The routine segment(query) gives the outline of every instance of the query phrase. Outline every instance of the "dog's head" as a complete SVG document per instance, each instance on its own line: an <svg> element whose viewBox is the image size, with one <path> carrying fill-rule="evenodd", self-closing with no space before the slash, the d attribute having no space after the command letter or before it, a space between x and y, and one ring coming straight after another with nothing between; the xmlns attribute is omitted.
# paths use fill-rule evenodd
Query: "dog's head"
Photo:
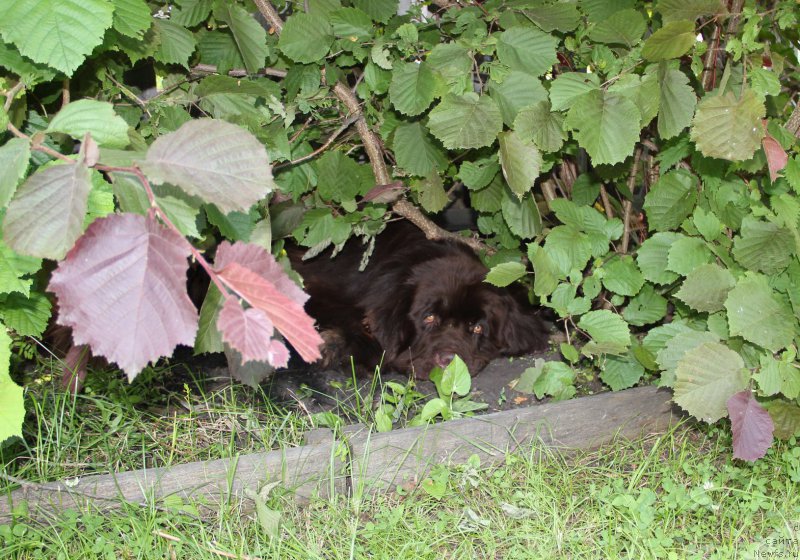
<svg viewBox="0 0 800 560"><path fill-rule="evenodd" d="M484 282L487 269L478 261L460 253L423 262L414 267L405 285L396 293L386 295L393 300L394 313L376 315L368 318L386 351L386 362L389 367L403 371L414 370L416 377L425 377L436 366L445 367L456 354L463 359L472 375L476 375L494 358L505 355L518 355L541 349L546 345L547 334L543 323L521 296L508 290L494 287Z"/></svg>

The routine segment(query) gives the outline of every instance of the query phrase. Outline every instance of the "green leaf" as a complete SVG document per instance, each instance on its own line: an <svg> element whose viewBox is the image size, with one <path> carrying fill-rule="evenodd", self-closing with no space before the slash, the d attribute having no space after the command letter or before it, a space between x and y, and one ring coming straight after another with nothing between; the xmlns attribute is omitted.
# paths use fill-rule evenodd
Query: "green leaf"
<svg viewBox="0 0 800 560"><path fill-rule="evenodd" d="M152 17L147 3L143 0L112 0L114 5L113 24L114 29L123 35L136 39L144 39L144 33L152 26Z"/></svg>
<svg viewBox="0 0 800 560"><path fill-rule="evenodd" d="M730 331L733 336L740 335L746 340L774 352L778 351L790 345L796 333L796 321L785 301L778 298L764 277L750 273L738 281L735 287L729 292L725 305L727 311Z"/></svg>
<svg viewBox="0 0 800 560"><path fill-rule="evenodd" d="M456 43L440 43L433 47L426 60L430 68L440 76L443 81L449 88L450 93L462 94L473 90L471 78L471 72L473 61L470 51L463 46Z"/></svg>
<svg viewBox="0 0 800 560"><path fill-rule="evenodd" d="M550 105L548 101L541 101L520 110L513 123L513 130L523 139L531 139L543 152L557 152L561 147L566 137L563 127L563 116L559 113L550 112Z"/></svg>
<svg viewBox="0 0 800 560"><path fill-rule="evenodd" d="M533 243L528 245L528 255L534 270L534 284L533 289L535 294L540 297L550 295L557 287L559 278L561 277L557 268L550 258L546 251L538 245Z"/></svg>
<svg viewBox="0 0 800 560"><path fill-rule="evenodd" d="M197 219L200 209L187 201L188 197L181 197L168 195L162 196L156 195L157 205L164 211L167 216L184 236L191 237L198 239L202 237L198 230Z"/></svg>
<svg viewBox="0 0 800 560"><path fill-rule="evenodd" d="M674 242L683 237L681 234L670 232L664 232L655 234L646 240L639 248L637 254L637 263L645 279L656 284L668 284L673 282L678 279L678 275L667 268L669 249Z"/></svg>
<svg viewBox="0 0 800 560"><path fill-rule="evenodd" d="M537 148L530 142L522 140L514 131L505 131L498 135L500 149L499 153L501 168L506 181L511 189L520 198L532 189L535 181L540 173L542 158Z"/></svg>
<svg viewBox="0 0 800 560"><path fill-rule="evenodd" d="M224 347L220 333L216 326L217 318L219 313L222 308L223 300L222 296L218 288L212 283L211 283L201 306L199 317L199 324L194 347L194 355L206 353L224 352Z"/></svg>
<svg viewBox="0 0 800 560"><path fill-rule="evenodd" d="M501 130L503 125L500 111L495 102L487 96L480 97L471 92L461 96L450 94L445 97L441 103L432 110L429 116L428 128L434 136L441 141L447 149L463 149L478 148L491 145Z"/></svg>
<svg viewBox="0 0 800 560"><path fill-rule="evenodd" d="M609 86L608 91L621 94L635 103L641 115L641 125L645 127L658 114L659 108L659 92L660 88L657 78L654 74L647 74L643 77L633 74L623 74Z"/></svg>
<svg viewBox="0 0 800 560"><path fill-rule="evenodd" d="M663 349L667 342L681 332L697 333L680 320L677 320L670 323L656 327L650 329L648 333L642 341L642 347L647 351L653 355L657 355L660 350Z"/></svg>
<svg viewBox="0 0 800 560"><path fill-rule="evenodd" d="M264 67L268 52L266 31L252 15L242 7L234 3L224 2L217 2L214 12L216 18L228 24L235 40L240 55L249 74L254 74Z"/></svg>
<svg viewBox="0 0 800 560"><path fill-rule="evenodd" d="M526 266L518 262L505 262L491 268L486 277L485 281L497 287L505 287L525 276L526 272Z"/></svg>
<svg viewBox="0 0 800 560"><path fill-rule="evenodd" d="M706 95L699 103L692 124L690 137L704 156L736 161L749 160L760 146L764 131L761 121L765 115L765 106L751 89L745 89L738 100L732 91L722 95Z"/></svg>
<svg viewBox="0 0 800 560"><path fill-rule="evenodd" d="M582 353L586 355L595 355L604 353L623 354L630 345L630 332L627 323L618 315L609 310L593 310L583 315L578 323L578 327L587 333L593 339L582 348Z"/></svg>
<svg viewBox="0 0 800 560"><path fill-rule="evenodd" d="M27 297L30 293L30 288L32 283L32 279L23 277L33 274L41 268L42 260L38 258L20 255L16 253L0 241L0 294L18 292Z"/></svg>
<svg viewBox="0 0 800 560"><path fill-rule="evenodd" d="M560 2L550 4L534 5L527 9L523 10L523 14L536 24L538 27L547 32L557 30L565 33L574 30L577 26L581 17L575 2Z"/></svg>
<svg viewBox="0 0 800 560"><path fill-rule="evenodd" d="M14 292L6 296L0 309L0 317L7 326L21 336L41 337L47 327L51 314L51 302L43 293L33 291L26 297L19 293Z"/></svg>
<svg viewBox="0 0 800 560"><path fill-rule="evenodd" d="M687 352L676 368L675 402L695 417L709 423L713 423L727 415L727 400L736 393L745 389L748 383L748 376L741 358L736 352L717 342L706 342Z"/></svg>
<svg viewBox="0 0 800 560"><path fill-rule="evenodd" d="M723 224L712 211L706 212L701 206L697 206L693 212L692 221L695 227L702 236L708 241L713 241L719 238L723 230Z"/></svg>
<svg viewBox="0 0 800 560"><path fill-rule="evenodd" d="M360 167L358 163L340 151L335 150L326 152L317 162L317 170L318 178L317 193L325 200L339 202L347 200L353 200L360 191Z"/></svg>
<svg viewBox="0 0 800 560"><path fill-rule="evenodd" d="M723 15L727 13L725 6L721 0L659 0L657 7L665 22L680 20L696 21L699 17L713 15Z"/></svg>
<svg viewBox="0 0 800 560"><path fill-rule="evenodd" d="M161 19L154 19L153 24L160 40L159 48L154 57L160 62L167 64L177 64L187 68L189 59L193 53L197 45L193 34L188 29L169 20Z"/></svg>
<svg viewBox="0 0 800 560"><path fill-rule="evenodd" d="M375 31L374 25L370 16L361 10L356 8L345 7L333 11L330 15L330 21L332 26L333 32L336 36L358 41L364 41L370 39Z"/></svg>
<svg viewBox="0 0 800 560"><path fill-rule="evenodd" d="M627 354L623 356L608 356L605 360L600 379L614 391L618 391L632 387L637 384L645 372L644 367L636 360Z"/></svg>
<svg viewBox="0 0 800 560"><path fill-rule="evenodd" d="M105 0L27 0L22 2L15 0L0 0L0 30L5 40L15 44L23 55L36 62L46 64L71 76L93 49L101 43L104 33L112 24L113 5Z"/></svg>
<svg viewBox="0 0 800 560"><path fill-rule="evenodd" d="M800 408L795 404L780 400L770 401L767 409L774 423L774 436L781 439L787 440L797 434L800 429Z"/></svg>
<svg viewBox="0 0 800 560"><path fill-rule="evenodd" d="M590 92L598 91L600 87L600 82L597 74L593 74L574 72L567 72L560 75L552 82L549 93L553 111L558 111L569 109L575 101Z"/></svg>
<svg viewBox="0 0 800 560"><path fill-rule="evenodd" d="M624 9L616 12L610 16L598 22L589 29L588 36L592 41L611 44L620 44L631 47L639 43L646 29L645 19L640 12L634 9Z"/></svg>
<svg viewBox="0 0 800 560"><path fill-rule="evenodd" d="M22 439L22 426L25 414L23 391L22 387L18 386L10 377L9 373L10 369L11 340L4 325L0 322L0 449L9 438L16 436Z"/></svg>
<svg viewBox="0 0 800 560"><path fill-rule="evenodd" d="M224 214L213 205L205 205L205 212L209 222L217 227L222 235L228 240L248 242L255 226L255 222L258 218L258 213L254 210L248 213L235 211Z"/></svg>
<svg viewBox="0 0 800 560"><path fill-rule="evenodd" d="M649 230L654 231L663 231L677 229L683 221L693 210L697 196L697 181L695 177L683 169L670 171L659 179L645 197L644 208L647 214Z"/></svg>
<svg viewBox="0 0 800 560"><path fill-rule="evenodd" d="M800 387L797 373L797 369L794 364L781 360L776 360L770 355L763 355L760 359L760 368L758 372L753 375L763 395L770 396L782 393L787 397L793 399L797 397L797 392Z"/></svg>
<svg viewBox="0 0 800 560"><path fill-rule="evenodd" d="M186 123L176 131L161 136L149 147L145 161L138 162L152 183L159 184L167 182L176 186L188 194L214 204L223 212L248 209L272 190L273 184L270 164L264 146L253 136L238 126L222 121L210 119L197 119Z"/></svg>
<svg viewBox="0 0 800 560"><path fill-rule="evenodd" d="M428 213L437 213L444 209L448 202L448 197L443 185L442 177L437 172L431 172L427 177L415 185L415 189L419 194L419 203Z"/></svg>
<svg viewBox="0 0 800 560"><path fill-rule="evenodd" d="M212 5L212 0L181 0L179 5L173 5L170 14L170 19L176 23L185 27L194 27L207 19L211 11Z"/></svg>
<svg viewBox="0 0 800 560"><path fill-rule="evenodd" d="M603 20L609 17L618 11L633 8L634 4L634 0L581 0L580 5L581 9L587 15L589 22L595 23Z"/></svg>
<svg viewBox="0 0 800 560"><path fill-rule="evenodd" d="M277 44L286 56L296 62L303 63L312 63L320 61L327 55L334 38L332 27L327 20L320 16L301 12L292 14L286 21Z"/></svg>
<svg viewBox="0 0 800 560"><path fill-rule="evenodd" d="M46 132L59 132L67 134L78 140L82 140L87 131L97 143L112 148L125 148L129 143L128 134L128 123L114 112L114 107L109 103L87 99L83 99L67 104L57 113L47 128Z"/></svg>
<svg viewBox="0 0 800 560"><path fill-rule="evenodd" d="M499 61L514 70L519 70L535 76L539 76L550 70L557 61L556 48L559 42L558 38L531 27L513 27L499 34L496 48Z"/></svg>
<svg viewBox="0 0 800 560"><path fill-rule="evenodd" d="M24 177L27 170L31 152L30 148L30 144L28 140L19 138L11 138L2 146L0 146L0 208L5 208L14 193L20 180Z"/></svg>
<svg viewBox="0 0 800 560"><path fill-rule="evenodd" d="M629 296L633 296L637 294L644 284L644 278L631 257L626 254L620 258L613 259L603 266L605 273L602 280L605 287L612 292L620 295Z"/></svg>
<svg viewBox="0 0 800 560"><path fill-rule="evenodd" d="M425 111L434 100L436 88L435 76L424 62L417 63L411 62L396 66L392 73L392 80L389 89L390 100L395 108L402 114L412 116L417 115Z"/></svg>
<svg viewBox="0 0 800 560"><path fill-rule="evenodd" d="M368 14L376 21L383 23L387 23L391 18L397 14L398 10L398 0L353 0L353 4L356 8L360 9Z"/></svg>
<svg viewBox="0 0 800 560"><path fill-rule="evenodd" d="M574 270L584 270L592 253L592 245L587 235L572 226L561 225L552 229L545 239L544 249L558 269L564 278Z"/></svg>
<svg viewBox="0 0 800 560"><path fill-rule="evenodd" d="M504 219L509 228L515 235L524 240L533 238L540 234L542 230L542 223L539 211L533 196L529 194L520 199L509 195L507 191L503 193L501 208Z"/></svg>
<svg viewBox="0 0 800 560"><path fill-rule="evenodd" d="M661 63L658 72L658 82L660 86L659 112L657 125L659 134L664 140L674 137L690 125L697 101L695 93L689 83L688 77L681 70L669 68L666 63Z"/></svg>
<svg viewBox="0 0 800 560"><path fill-rule="evenodd" d="M696 237L686 237L685 236L676 240L669 249L667 265L668 269L681 275L686 276L698 267L706 263L712 262L714 257L705 241Z"/></svg>
<svg viewBox="0 0 800 560"><path fill-rule="evenodd" d="M570 398L576 394L574 384L576 376L575 372L569 365L562 362L552 361L545 362L538 358L532 367L526 369L522 374L514 387L518 391L524 393L534 393L539 400L549 395L553 396L556 401Z"/></svg>
<svg viewBox="0 0 800 560"><path fill-rule="evenodd" d="M499 83L493 80L489 82L489 95L496 101L506 125L511 126L520 110L525 107L547 99L548 95L541 83L536 77L521 71L512 71Z"/></svg>
<svg viewBox="0 0 800 560"><path fill-rule="evenodd" d="M433 398L425 404L419 416L422 421L428 421L439 415L443 415L450 410L446 402L440 398Z"/></svg>
<svg viewBox="0 0 800 560"><path fill-rule="evenodd" d="M450 363L444 368L441 380L437 387L443 397L454 395L465 396L469 393L471 386L471 377L465 363L457 354Z"/></svg>
<svg viewBox="0 0 800 560"><path fill-rule="evenodd" d="M20 254L53 259L61 259L82 233L88 198L91 187L90 170L79 162L53 165L39 170L29 177L19 189L9 205L4 221L5 242L15 251Z"/></svg>
<svg viewBox="0 0 800 560"><path fill-rule="evenodd" d="M747 216L742 220L741 235L736 237L734 241L733 254L735 258L741 265L750 270L762 272L767 275L776 274L787 268L796 253L795 239L790 231L771 222L760 221L751 216Z"/></svg>
<svg viewBox="0 0 800 560"><path fill-rule="evenodd" d="M635 104L624 96L617 93L604 93L598 89L587 93L575 100L567 115L565 124L574 131L574 136L579 143L590 155L594 164L612 164L621 162L633 153L634 146L639 139L640 122L641 116Z"/></svg>
<svg viewBox="0 0 800 560"><path fill-rule="evenodd" d="M652 61L666 60L681 57L691 49L696 40L696 33L694 23L686 20L668 22L646 40L641 55L646 59Z"/></svg>
<svg viewBox="0 0 800 560"><path fill-rule="evenodd" d="M471 190L483 189L486 186L490 184L500 170L500 167L496 157L492 157L476 161L465 161L461 166L459 170L459 179Z"/></svg>
<svg viewBox="0 0 800 560"><path fill-rule="evenodd" d="M667 300L656 292L651 284L645 284L637 295L631 299L629 303L623 312L623 317L629 324L637 326L642 326L655 323L660 321L666 316L667 310Z"/></svg>
<svg viewBox="0 0 800 560"><path fill-rule="evenodd" d="M28 87L32 87L40 83L52 80L58 72L56 70L43 64L35 63L20 54L18 49L9 44L7 45L0 38L0 67L4 67L21 78L21 81L25 83Z"/></svg>
<svg viewBox="0 0 800 560"><path fill-rule="evenodd" d="M719 338L713 333L704 331L696 331L686 327L679 331L671 338L665 341L664 346L657 351L657 363L663 370L660 386L674 386L675 370L679 363L688 352L705 343L714 343L719 342Z"/></svg>
<svg viewBox="0 0 800 560"><path fill-rule="evenodd" d="M438 172L447 168L448 161L444 152L434 141L420 122L412 122L408 123L401 123L395 130L393 138L393 147L398 166L410 174L420 176L426 176L432 172Z"/></svg>
<svg viewBox="0 0 800 560"><path fill-rule="evenodd" d="M722 310L729 291L733 288L736 282L732 274L727 270L713 263L700 265L690 272L675 296L697 311L712 313Z"/></svg>

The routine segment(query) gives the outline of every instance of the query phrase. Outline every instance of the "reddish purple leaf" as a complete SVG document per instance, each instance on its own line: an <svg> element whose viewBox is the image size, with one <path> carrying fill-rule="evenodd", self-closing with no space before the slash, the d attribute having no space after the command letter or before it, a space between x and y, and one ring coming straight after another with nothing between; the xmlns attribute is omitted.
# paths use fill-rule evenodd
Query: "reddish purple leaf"
<svg viewBox="0 0 800 560"><path fill-rule="evenodd" d="M275 339L269 341L268 356L268 361L276 367L285 367L288 365L289 353L288 349L282 341Z"/></svg>
<svg viewBox="0 0 800 560"><path fill-rule="evenodd" d="M309 296L298 287L284 271L283 267L277 262L273 256L261 246L239 242L232 245L226 241L221 243L217 250L215 260L215 269L219 271L231 263L235 262L261 276L273 284L284 295L302 305L308 300Z"/></svg>
<svg viewBox="0 0 800 560"><path fill-rule="evenodd" d="M240 353L243 364L252 361L267 361L273 365L277 365L270 361L271 354L267 343L272 336L274 331L272 323L264 312L254 307L244 310L236 297L227 297L217 321L217 326L222 336L222 340Z"/></svg>
<svg viewBox="0 0 800 560"><path fill-rule="evenodd" d="M181 236L162 226L154 218L131 214L118 214L95 220L52 274L49 289L57 295L60 309L58 320L60 324L72 327L75 345L88 344L94 353L118 364L132 380L147 363L171 354L177 344L193 345L198 323L197 311L186 293L186 274L188 266L189 245Z"/></svg>
<svg viewBox="0 0 800 560"><path fill-rule="evenodd" d="M776 139L767 133L762 140L762 146L766 156L771 181L775 182L778 176L778 172L785 168L788 162L788 156Z"/></svg>
<svg viewBox="0 0 800 560"><path fill-rule="evenodd" d="M727 406L732 425L734 453L734 458L750 461L754 461L764 456L767 450L772 445L774 425L769 414L752 395L751 391L745 390L735 394L727 401Z"/></svg>
<svg viewBox="0 0 800 560"><path fill-rule="evenodd" d="M217 272L226 285L243 298L252 306L264 311L277 329L283 334L306 362L313 362L320 358L320 347L322 340L315 328L313 319L305 313L302 304L284 294L272 281L235 262L231 262Z"/></svg>

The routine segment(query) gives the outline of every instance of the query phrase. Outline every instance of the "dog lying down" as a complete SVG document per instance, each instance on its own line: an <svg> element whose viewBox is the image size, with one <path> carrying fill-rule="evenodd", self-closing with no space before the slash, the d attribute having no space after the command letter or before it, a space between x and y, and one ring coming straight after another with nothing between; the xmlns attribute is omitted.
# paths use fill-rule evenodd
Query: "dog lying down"
<svg viewBox="0 0 800 560"><path fill-rule="evenodd" d="M375 249L364 272L358 270L365 247L350 240L341 253L331 260L330 251L306 261L301 261L303 250L296 247L288 249L293 266L302 276L310 298L306 305L307 312L316 319L324 341L323 362L324 367L349 365L351 356L362 372L382 363L382 368L402 373L413 372L416 377L424 379L435 366L444 367L458 354L474 376L496 357L520 355L546 348L547 329L523 294L512 289L498 288L484 282L488 270L467 246L456 241L430 241L418 228L407 222L391 223L377 238Z"/></svg>

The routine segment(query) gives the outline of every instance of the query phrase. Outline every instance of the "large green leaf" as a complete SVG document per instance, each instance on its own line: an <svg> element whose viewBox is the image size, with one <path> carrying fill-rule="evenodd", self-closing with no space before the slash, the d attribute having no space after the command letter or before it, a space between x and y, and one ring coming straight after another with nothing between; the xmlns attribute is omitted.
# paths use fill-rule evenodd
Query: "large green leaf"
<svg viewBox="0 0 800 560"><path fill-rule="evenodd" d="M789 403L782 400L774 400L769 403L768 411L773 421L775 427L774 436L782 439L787 440L796 435L800 429L800 407L793 403Z"/></svg>
<svg viewBox="0 0 800 560"><path fill-rule="evenodd" d="M557 30L565 33L574 30L577 26L581 18L576 2L560 2L556 3L535 5L523 10L524 15L536 24L538 27L547 32Z"/></svg>
<svg viewBox="0 0 800 560"><path fill-rule="evenodd" d="M532 243L528 245L528 255L534 270L534 293L538 296L546 296L551 294L556 288L561 275L545 250L537 244Z"/></svg>
<svg viewBox="0 0 800 560"><path fill-rule="evenodd" d="M27 170L30 156L30 144L28 140L17 138L11 138L2 146L0 146L0 208L4 208L8 203L15 191L19 182L24 176Z"/></svg>
<svg viewBox="0 0 800 560"><path fill-rule="evenodd" d="M689 273L676 296L686 304L698 311L712 313L722 310L729 291L735 286L735 279L729 271L713 263L707 263L699 266Z"/></svg>
<svg viewBox="0 0 800 560"><path fill-rule="evenodd" d="M465 186L471 190L481 189L490 184L500 170L497 156L475 161L466 161L460 166L458 176Z"/></svg>
<svg viewBox="0 0 800 560"><path fill-rule="evenodd" d="M339 150L327 151L317 162L318 184L317 192L324 200L338 202L353 200L360 190L360 167L358 163Z"/></svg>
<svg viewBox="0 0 800 560"><path fill-rule="evenodd" d="M520 110L513 123L513 129L522 139L531 139L543 152L555 152L560 149L566 137L563 127L563 116L559 113L551 112L549 101L541 101L533 105Z"/></svg>
<svg viewBox="0 0 800 560"><path fill-rule="evenodd" d="M153 24L159 38L159 47L154 56L157 61L167 64L178 64L188 69L188 62L196 47L196 41L194 36L188 29L169 20L161 19L155 19Z"/></svg>
<svg viewBox="0 0 800 560"><path fill-rule="evenodd" d="M41 337L47 326L51 315L52 305L48 297L41 292L33 291L27 297L17 292L12 293L6 296L0 309L0 319L5 323L7 327L15 331L17 335L22 336Z"/></svg>
<svg viewBox="0 0 800 560"><path fill-rule="evenodd" d="M637 294L644 284L644 278L631 257L626 255L619 258L615 258L603 266L604 274L602 279L603 285L612 292L620 295L629 296L633 296Z"/></svg>
<svg viewBox="0 0 800 560"><path fill-rule="evenodd" d="M492 80L489 84L490 95L497 103L503 117L503 121L507 126L511 126L520 110L525 107L547 99L548 95L538 78L524 72L513 71L499 83Z"/></svg>
<svg viewBox="0 0 800 560"><path fill-rule="evenodd" d="M448 161L444 153L420 122L411 122L398 125L393 136L393 147L398 166L413 175L426 176L430 173L442 171L447 167Z"/></svg>
<svg viewBox="0 0 800 560"><path fill-rule="evenodd" d="M644 208L647 214L648 226L651 231L665 231L678 228L683 221L693 210L697 196L697 182L695 177L683 169L669 172L659 179L645 197Z"/></svg>
<svg viewBox="0 0 800 560"><path fill-rule="evenodd" d="M228 24L248 73L254 74L264 66L268 53L266 38L266 31L251 14L242 7L234 3L224 2L219 2L214 12L216 17Z"/></svg>
<svg viewBox="0 0 800 560"><path fill-rule="evenodd" d="M450 93L462 94L473 90L471 75L473 60L468 49L458 43L438 43L430 52L426 60L430 68L437 73L448 87Z"/></svg>
<svg viewBox="0 0 800 560"><path fill-rule="evenodd" d="M773 352L777 352L791 344L796 332L797 321L793 315L787 302L776 295L763 276L748 273L748 275L738 281L736 285L729 293L725 303L731 335L739 335L748 341L761 346Z"/></svg>
<svg viewBox="0 0 800 560"><path fill-rule="evenodd" d="M18 292L25 296L30 295L30 288L32 284L32 279L24 277L36 272L40 269L42 261L40 258L31 257L18 254L5 245L1 240L0 243L0 294L4 294L14 292Z"/></svg>
<svg viewBox="0 0 800 560"><path fill-rule="evenodd" d="M434 136L438 139L449 149L467 149L484 147L493 143L503 126L501 113L495 102L487 96L480 97L471 92L461 96L451 94L445 97L441 103L432 110L429 116L428 128Z"/></svg>
<svg viewBox="0 0 800 560"><path fill-rule="evenodd" d="M694 44L696 40L696 33L693 21L680 20L670 22L666 24L652 35L646 40L641 54L648 60L655 61L677 58L682 56L688 52Z"/></svg>
<svg viewBox="0 0 800 560"><path fill-rule="evenodd" d="M670 271L667 267L669 249L674 242L682 237L682 235L674 232L664 232L655 234L646 240L639 248L637 254L637 263L645 278L649 281L658 284L668 284L678 279L678 274Z"/></svg>
<svg viewBox="0 0 800 560"><path fill-rule="evenodd" d="M709 423L715 422L727 414L726 403L731 396L747 387L749 375L745 369L742 359L736 352L717 342L706 342L687 352L677 366L676 371L675 394L674 400L690 414Z"/></svg>
<svg viewBox="0 0 800 560"><path fill-rule="evenodd" d="M650 123L654 117L658 114L660 101L659 90L660 89L657 78L654 74L647 74L642 77L635 74L623 74L609 86L608 91L618 93L623 95L635 103L641 114L641 125L644 126Z"/></svg>
<svg viewBox="0 0 800 560"><path fill-rule="evenodd" d="M377 22L385 23L398 12L398 0L353 0L353 4L356 8L360 9L368 14Z"/></svg>
<svg viewBox="0 0 800 560"><path fill-rule="evenodd" d="M526 272L525 264L517 262L506 262L492 267L487 274L485 281L495 286L504 287L509 285L525 276Z"/></svg>
<svg viewBox="0 0 800 560"><path fill-rule="evenodd" d="M179 5L173 5L170 14L170 19L175 22L186 27L193 27L201 23L208 17L212 7L213 0L181 0Z"/></svg>
<svg viewBox="0 0 800 560"><path fill-rule="evenodd" d="M592 254L592 245L587 235L573 226L560 225L552 229L545 239L544 249L564 277L574 270L583 270Z"/></svg>
<svg viewBox="0 0 800 560"><path fill-rule="evenodd" d="M561 111L567 109L572 106L573 102L590 92L599 90L600 82L596 74L592 74L575 72L568 72L560 75L552 82L549 93L553 111Z"/></svg>
<svg viewBox="0 0 800 560"><path fill-rule="evenodd" d="M437 213L444 209L448 202L448 197L441 177L438 173L432 172L422 180L415 183L414 189L418 194L419 203L427 213Z"/></svg>
<svg viewBox="0 0 800 560"><path fill-rule="evenodd" d="M765 114L765 106L751 89L745 89L739 100L732 91L722 95L707 95L699 102L692 124L690 136L697 146L698 150L705 156L737 161L750 159L761 144L761 140L764 135L764 130L761 121Z"/></svg>
<svg viewBox="0 0 800 560"><path fill-rule="evenodd" d="M152 18L149 7L144 0L112 0L114 5L113 28L122 35L137 39L143 39L144 33L152 26Z"/></svg>
<svg viewBox="0 0 800 560"><path fill-rule="evenodd" d="M646 29L646 23L644 18L638 10L632 9L624 9L616 12L607 18L598 22L589 30L588 37L595 42L613 44L620 44L631 47L639 42Z"/></svg>
<svg viewBox="0 0 800 560"><path fill-rule="evenodd" d="M418 63L412 62L401 65L396 65L392 73L392 80L389 89L389 94L391 102L400 113L411 116L417 115L425 111L434 100L436 88L436 81L433 73L424 62Z"/></svg>
<svg viewBox="0 0 800 560"><path fill-rule="evenodd" d="M693 21L702 16L726 14L727 11L722 0L658 0L657 8L662 17L665 22L669 22L679 20L684 20Z"/></svg>
<svg viewBox="0 0 800 560"><path fill-rule="evenodd" d="M667 264L668 269L681 275L686 276L700 266L713 261L714 257L706 242L702 238L685 236L676 240L669 249Z"/></svg>
<svg viewBox="0 0 800 560"><path fill-rule="evenodd" d="M88 197L91 188L90 171L83 163L66 163L41 169L29 177L18 190L8 208L4 221L5 242L13 249L20 254L60 260L73 245L83 231L84 218L86 214Z"/></svg>
<svg viewBox="0 0 800 560"><path fill-rule="evenodd" d="M641 116L635 104L624 96L617 93L604 93L599 90L593 90L579 97L569 110L565 124L574 131L574 135L579 143L590 155L594 164L608 164L619 163L632 154L635 144L639 140L640 120Z"/></svg>
<svg viewBox="0 0 800 560"><path fill-rule="evenodd" d="M531 27L520 27L511 27L499 35L497 42L497 54L500 62L508 66L513 70L519 70L537 76L544 74L557 62L556 49L559 42L558 38Z"/></svg>
<svg viewBox="0 0 800 560"><path fill-rule="evenodd" d="M500 149L499 156L503 174L510 188L520 198L532 189L534 182L540 173L542 158L537 148L531 142L523 140L513 131L500 132L498 137Z"/></svg>
<svg viewBox="0 0 800 560"><path fill-rule="evenodd" d="M693 89L689 84L688 77L681 70L669 68L666 63L660 63L658 74L658 80L660 87L660 97L658 119L658 131L662 139L668 139L677 135L690 124L697 102L697 98Z"/></svg>
<svg viewBox="0 0 800 560"><path fill-rule="evenodd" d="M631 299L629 303L623 311L623 317L630 325L641 326L658 322L665 317L667 310L667 300L662 296L656 292L651 284L645 284L637 295Z"/></svg>
<svg viewBox="0 0 800 560"><path fill-rule="evenodd" d="M113 5L105 0L0 0L0 30L5 40L14 43L22 54L36 62L47 64L71 76L93 49L101 43L104 33L112 24Z"/></svg>
<svg viewBox="0 0 800 560"><path fill-rule="evenodd" d="M600 377L602 381L614 391L622 390L634 386L641 378L645 372L644 368L639 362L629 355L622 356L609 356L605 359Z"/></svg>
<svg viewBox="0 0 800 560"><path fill-rule="evenodd" d="M197 119L184 124L177 131L161 136L150 146L145 160L139 164L153 183L160 184L167 182L179 187L188 194L214 204L225 213L237 210L246 210L272 190L273 184L270 164L264 146L254 137L240 127L226 122L209 119Z"/></svg>
<svg viewBox="0 0 800 560"><path fill-rule="evenodd" d="M292 15L287 19L280 36L278 46L284 54L295 62L304 63L312 63L322 60L327 54L334 38L332 27L327 20L319 16L300 12Z"/></svg>
<svg viewBox="0 0 800 560"><path fill-rule="evenodd" d="M618 354L623 354L630 345L630 334L629 327L619 315L609 310L596 310L585 313L578 323L578 327L587 333L592 339L581 351L587 355L595 355L603 353Z"/></svg>
<svg viewBox="0 0 800 560"><path fill-rule="evenodd" d="M740 264L749 270L758 271L768 274L777 274L788 267L796 252L795 238L789 230L771 222L760 221L751 216L747 216L742 220L741 235L736 237L734 242L733 255Z"/></svg>
<svg viewBox="0 0 800 560"><path fill-rule="evenodd" d="M520 199L510 195L506 189L501 200L501 208L504 219L509 228L515 235L524 240L533 238L540 234L542 230L542 223L539 211L533 196L529 194Z"/></svg>
<svg viewBox="0 0 800 560"><path fill-rule="evenodd" d="M369 15L359 9L355 8L346 7L334 10L330 15L330 20L334 34L338 37L343 37L352 40L363 41L371 38L375 30L373 22Z"/></svg>
<svg viewBox="0 0 800 560"><path fill-rule="evenodd" d="M0 323L0 448L7 439L14 436L22 438L22 425L25 413L23 394L23 389L11 380L9 373L11 349L11 339L6 330L6 326Z"/></svg>
<svg viewBox="0 0 800 560"><path fill-rule="evenodd" d="M87 99L81 99L68 104L57 113L47 128L47 132L61 132L69 135L78 140L82 140L87 131L97 143L112 148L123 148L129 144L128 133L128 125L124 119L115 114L113 105L109 103Z"/></svg>

